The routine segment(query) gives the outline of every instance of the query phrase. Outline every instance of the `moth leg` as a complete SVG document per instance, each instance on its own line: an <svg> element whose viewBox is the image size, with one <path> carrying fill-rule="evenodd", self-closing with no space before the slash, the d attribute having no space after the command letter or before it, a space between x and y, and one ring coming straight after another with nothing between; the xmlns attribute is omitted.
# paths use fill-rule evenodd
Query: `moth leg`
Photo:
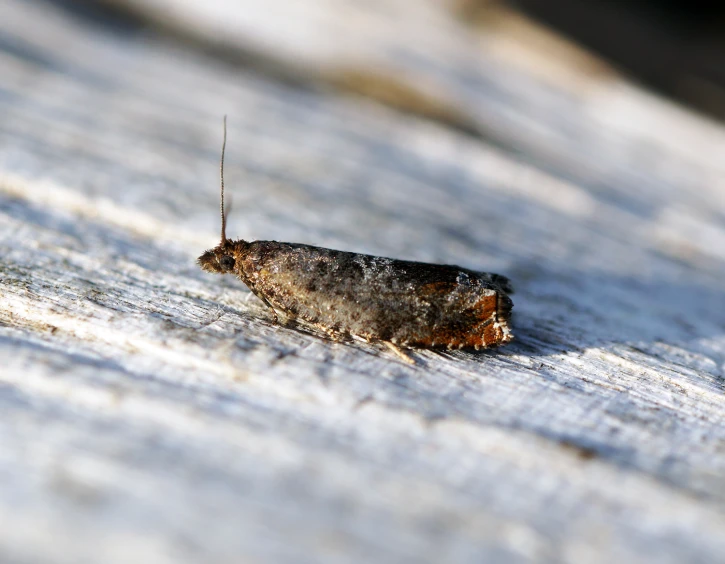
<svg viewBox="0 0 725 564"><path fill-rule="evenodd" d="M318 329L322 331L327 337L330 341L341 343L346 342L346 338L343 334L322 326L318 326Z"/></svg>
<svg viewBox="0 0 725 564"><path fill-rule="evenodd" d="M271 311L274 317L274 322L277 324L281 324L277 313L275 309L267 299L263 296L259 294L257 294L257 298L258 296L263 302Z"/></svg>
<svg viewBox="0 0 725 564"><path fill-rule="evenodd" d="M416 361L412 357L407 354L399 347L393 343L388 341L382 341L392 352L402 360L408 364L415 365Z"/></svg>

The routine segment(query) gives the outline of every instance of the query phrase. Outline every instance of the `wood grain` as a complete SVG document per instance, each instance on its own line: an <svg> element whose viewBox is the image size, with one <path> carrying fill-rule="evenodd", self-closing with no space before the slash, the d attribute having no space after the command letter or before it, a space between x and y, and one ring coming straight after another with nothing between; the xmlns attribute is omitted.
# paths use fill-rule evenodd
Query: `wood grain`
<svg viewBox="0 0 725 564"><path fill-rule="evenodd" d="M438 87L457 93L463 83L476 97L453 97L452 107L482 131L485 114L497 119L490 139L330 89L325 77L311 75L323 88L300 88L134 23L121 24L104 14L37 0L0 1L0 474L0 560L10 562L613 562L715 562L725 560L725 175L725 134L722 127L663 102L614 75L592 77L585 92L549 82L507 62L507 50L484 50L495 38L465 27L444 9L424 8L427 15L389 21L366 42L372 53L390 51L398 36L411 43L423 30L475 62L466 67L437 67ZM344 345L275 324L266 308L240 282L201 273L194 259L218 240L217 161L224 113L228 114L227 183L234 202L227 230L229 236L297 242L406 259L450 263L508 275L514 283L514 343L495 352L415 353L415 367L374 345ZM342 68L353 60L342 47L330 67ZM330 26L336 21L335 3L321 4ZM229 14L229 3L205 2L206 9ZM213 26L195 31L212 37Z"/></svg>

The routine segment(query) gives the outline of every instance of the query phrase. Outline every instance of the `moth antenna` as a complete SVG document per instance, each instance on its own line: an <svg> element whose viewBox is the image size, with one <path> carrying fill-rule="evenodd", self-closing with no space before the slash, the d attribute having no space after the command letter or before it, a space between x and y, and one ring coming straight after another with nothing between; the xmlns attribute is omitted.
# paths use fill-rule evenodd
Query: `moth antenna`
<svg viewBox="0 0 725 564"><path fill-rule="evenodd" d="M225 114L223 122L223 142L220 163L220 176L221 198L220 204L221 220L221 244L224 245L227 240L225 230L226 232L226 211L224 201L224 163L225 149L227 137L227 117Z"/></svg>
<svg viewBox="0 0 725 564"><path fill-rule="evenodd" d="M234 209L233 194L230 194L226 199L225 212L225 216L228 216L233 209Z"/></svg>

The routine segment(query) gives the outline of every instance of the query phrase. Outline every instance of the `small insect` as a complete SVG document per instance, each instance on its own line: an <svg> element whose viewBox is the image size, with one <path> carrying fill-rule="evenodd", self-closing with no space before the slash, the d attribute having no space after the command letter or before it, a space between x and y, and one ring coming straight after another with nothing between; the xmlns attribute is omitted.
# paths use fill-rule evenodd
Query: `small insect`
<svg viewBox="0 0 725 564"><path fill-rule="evenodd" d="M355 338L384 343L408 362L412 360L399 347L445 348L450 349L470 348L477 349L507 344L513 338L509 325L512 303L508 295L512 290L508 278L497 274L479 272L451 265L436 265L333 250L308 245L268 241L229 240L226 236L226 212L224 204L224 155L227 135L225 118L220 168L221 186L221 240L219 245L203 253L197 261L206 272L235 275L272 310L277 322L279 317L320 330L336 340Z"/></svg>

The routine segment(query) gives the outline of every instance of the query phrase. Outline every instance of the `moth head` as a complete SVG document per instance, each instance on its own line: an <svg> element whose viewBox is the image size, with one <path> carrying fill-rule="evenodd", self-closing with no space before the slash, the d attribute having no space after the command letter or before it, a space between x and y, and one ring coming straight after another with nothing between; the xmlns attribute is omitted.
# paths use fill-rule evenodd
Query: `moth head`
<svg viewBox="0 0 725 564"><path fill-rule="evenodd" d="M228 273L234 273L236 265L236 256L240 249L238 249L239 245L243 245L244 241L237 241L225 240L216 247L206 251L198 258L198 264L204 271L223 274Z"/></svg>
<svg viewBox="0 0 725 564"><path fill-rule="evenodd" d="M236 265L236 254L242 251L247 243L243 241L232 241L227 239L225 231L227 210L224 203L224 155L227 135L226 126L226 116L224 116L224 134L220 164L220 176L221 196L220 200L221 224L221 240L219 245L213 249L205 251L198 259L198 264L203 270L213 273L233 273Z"/></svg>

